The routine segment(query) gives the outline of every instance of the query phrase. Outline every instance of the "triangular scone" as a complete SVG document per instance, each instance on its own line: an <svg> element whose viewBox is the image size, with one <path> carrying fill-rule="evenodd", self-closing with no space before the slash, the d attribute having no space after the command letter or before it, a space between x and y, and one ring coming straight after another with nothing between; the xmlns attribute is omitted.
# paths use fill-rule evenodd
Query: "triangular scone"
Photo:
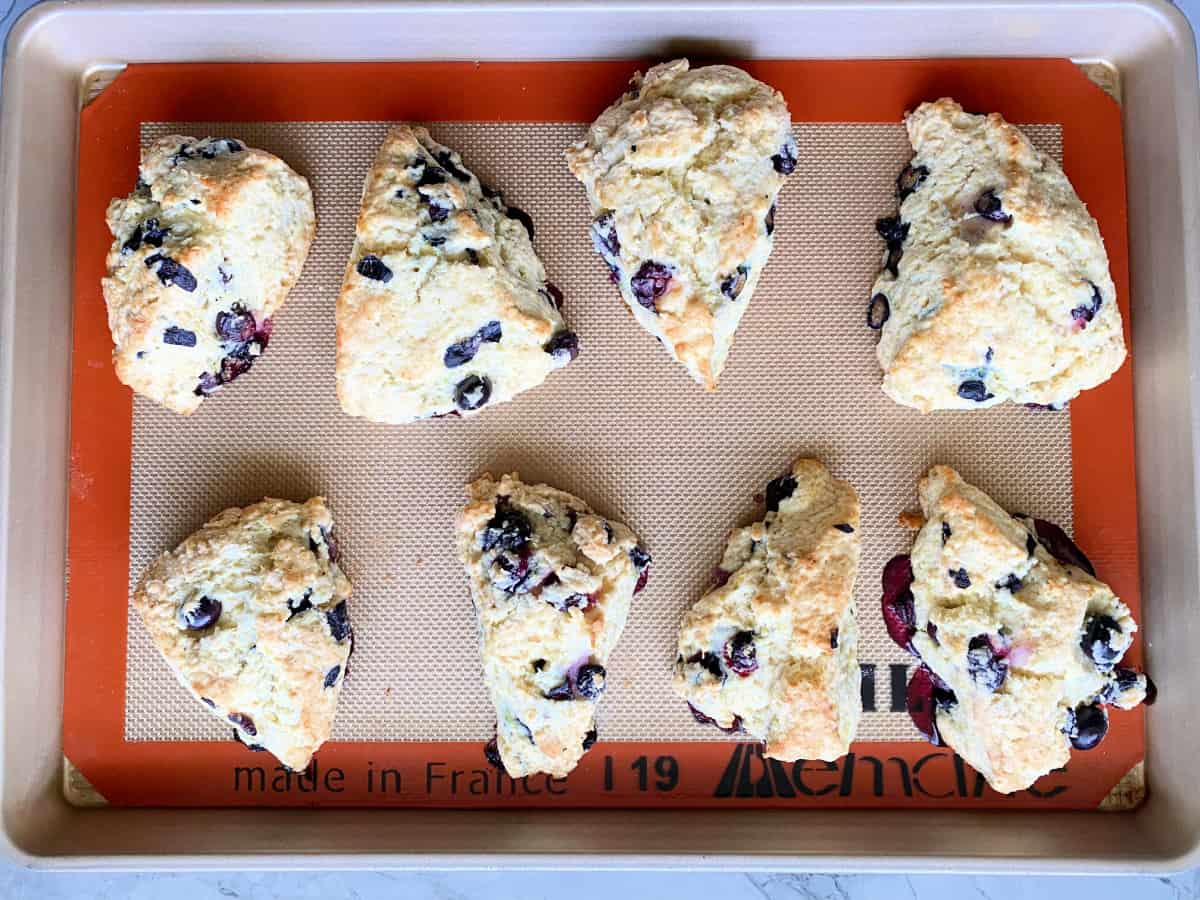
<svg viewBox="0 0 1200 900"><path fill-rule="evenodd" d="M299 277L316 230L309 183L274 155L226 138L200 140L174 135L157 140L142 154L138 184L128 197L111 201L106 218L114 240L107 258L107 274L102 283L114 345L113 359L117 377L138 393L179 413L190 414L210 395L248 370L268 344L274 316Z"/></svg>
<svg viewBox="0 0 1200 900"><path fill-rule="evenodd" d="M867 322L883 331L876 351L884 373L883 390L896 402L922 410L992 406L1007 401L1060 408L1082 391L1103 383L1121 366L1126 354L1115 290L1099 228L1056 162L1034 148L1024 134L997 114L972 116L949 98L923 104L905 120L915 155L898 177L899 214L878 221L877 228L888 246L885 267L874 283Z"/></svg>
<svg viewBox="0 0 1200 900"><path fill-rule="evenodd" d="M708 390L715 390L738 325L758 283L772 247L776 197L798 158L789 113L782 94L736 68L719 64L689 71L688 60L678 59L634 76L630 89L591 125L586 138L566 151L570 170L585 186L594 216L592 239L636 319Z"/></svg>
<svg viewBox="0 0 1200 900"><path fill-rule="evenodd" d="M235 738L255 749L266 749L292 770L303 770L330 733L353 641L346 603L352 588L337 564L338 552L332 536L333 520L323 498L317 496L303 504L269 498L245 508L228 508L147 568L131 599L152 639L181 683L215 715L231 727Z"/></svg>
<svg viewBox="0 0 1200 900"><path fill-rule="evenodd" d="M470 414L541 384L549 373L576 358L579 341L566 327L559 311L563 295L550 283L532 245L532 222L522 211L505 206L500 195L482 185L457 154L433 140L425 129L403 125L391 128L366 179L355 242L337 305L337 390L345 413L394 424L447 414Z"/></svg>
<svg viewBox="0 0 1200 900"><path fill-rule="evenodd" d="M1108 730L1107 704L1126 709L1147 699L1153 688L1144 674L1119 666L1138 628L1129 610L1094 574L1090 562L1058 527L1038 519L1011 516L947 466L934 466L919 484L924 521L909 556L896 557L885 569L883 612L890 636L920 660L909 682L906 699L915 725L934 743L945 742L1002 794L1028 788L1038 777L1068 762L1073 744L1079 750L1094 748Z"/></svg>
<svg viewBox="0 0 1200 900"><path fill-rule="evenodd" d="M487 474L468 487L469 501L458 519L458 547L467 572L480 627L484 676L497 716L496 748L489 748L512 778L542 772L561 777L569 773L596 740L595 709L605 689L607 661L624 627L632 597L646 585L651 558L626 525L600 517L578 498L546 485L523 485L514 474L497 481Z"/></svg>
<svg viewBox="0 0 1200 900"><path fill-rule="evenodd" d="M675 671L675 690L689 703L696 718L729 731L742 731L765 743L765 756L789 761L801 758L833 760L847 753L861 716L861 678L857 658L857 629L853 593L860 552L858 495L847 482L835 480L819 461L800 458L789 473L767 484L765 519L731 532L715 586L687 612L681 625Z"/></svg>

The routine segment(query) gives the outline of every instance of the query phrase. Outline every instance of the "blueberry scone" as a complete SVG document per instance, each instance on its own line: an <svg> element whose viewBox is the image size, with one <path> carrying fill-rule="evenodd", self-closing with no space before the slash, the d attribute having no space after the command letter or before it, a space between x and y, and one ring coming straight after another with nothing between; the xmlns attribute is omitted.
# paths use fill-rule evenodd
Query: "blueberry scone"
<svg viewBox="0 0 1200 900"><path fill-rule="evenodd" d="M365 183L355 243L337 306L337 389L345 412L380 422L399 423L448 414L470 414L541 384L550 373L578 356L578 340L562 321L562 294L550 283L532 245L533 223L523 211L505 206L500 194L481 184L456 153L433 140L424 128L401 125L389 130Z"/></svg>
<svg viewBox="0 0 1200 900"><path fill-rule="evenodd" d="M770 482L766 490L766 515L762 521L732 531L717 576L717 584L687 612L681 625L675 671L675 690L688 702L696 719L730 731L742 731L764 742L766 756L789 761L801 758L833 760L847 753L861 716L860 670L857 661L857 625L852 597L860 550L858 495L847 482L836 480L819 461L800 458L789 473Z"/></svg>
<svg viewBox="0 0 1200 900"><path fill-rule="evenodd" d="M254 749L266 749L292 770L304 770L316 750L329 738L353 640L346 604L352 586L339 567L331 514L321 496L302 504L270 498L244 508L228 508L148 567L131 599L151 637L180 682L216 716L233 727L233 737Z"/></svg>
<svg viewBox="0 0 1200 900"><path fill-rule="evenodd" d="M599 516L577 497L545 485L525 485L513 474L497 481L487 474L468 487L469 499L457 522L458 547L467 572L480 627L484 676L498 718L495 742L488 747L488 756L514 778L543 772L560 778L570 772L596 740L595 709L606 687L608 659L624 627L632 597L646 585L651 558L628 527Z"/></svg>
<svg viewBox="0 0 1200 900"><path fill-rule="evenodd" d="M591 239L637 320L708 390L715 390L738 325L760 279L772 247L776 197L798 158L788 109L781 94L736 67L717 65L690 70L687 59L678 59L633 76L631 88L591 125L585 138L566 151L570 170L585 186L594 217Z"/></svg>
<svg viewBox="0 0 1200 900"><path fill-rule="evenodd" d="M924 411L991 406L1006 401L1060 408L1082 391L1105 382L1121 366L1126 353L1115 289L1100 231L1060 167L1000 115L970 115L950 98L922 104L905 119L914 156L898 177L899 213L876 223L887 246L885 265L874 283L867 324L883 330L876 351L884 374L883 391L898 403Z"/></svg>
<svg viewBox="0 0 1200 900"><path fill-rule="evenodd" d="M1072 747L1084 751L1097 745L1108 730L1107 705L1126 710L1154 698L1155 688L1146 675L1120 665L1138 627L1128 608L1096 575L1089 561L1060 528L1043 520L1005 513L986 493L966 483L948 466L934 466L919 484L923 521L910 555L893 558L884 571L883 615L891 637L921 661L908 683L907 702L915 726L934 743L947 743L1001 794L1021 790L1068 761Z"/></svg>
<svg viewBox="0 0 1200 900"><path fill-rule="evenodd" d="M107 257L107 274L102 283L114 345L113 362L119 379L138 393L183 415L196 411L203 399L247 371L268 345L274 316L299 278L315 232L313 201L308 182L271 153L243 146L238 140L168 136L155 141L142 154L138 184L128 197L111 201L106 218L114 240Z"/></svg>

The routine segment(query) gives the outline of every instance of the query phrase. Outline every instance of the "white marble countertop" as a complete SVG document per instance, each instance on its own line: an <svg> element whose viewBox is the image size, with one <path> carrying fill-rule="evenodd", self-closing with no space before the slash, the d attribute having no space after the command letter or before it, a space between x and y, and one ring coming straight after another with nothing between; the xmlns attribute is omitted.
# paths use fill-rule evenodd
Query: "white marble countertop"
<svg viewBox="0 0 1200 900"><path fill-rule="evenodd" d="M1091 900L1181 900L1200 897L1200 869L1167 878L898 875L791 875L748 873L609 872L341 872L207 873L185 874L139 873L130 874L56 873L29 871L0 862L0 897L15 900L90 900L94 898L128 898L132 900L201 900L229 898L260 900L372 900L379 897L412 900L583 900L619 897L623 900L855 900L965 900L1045 900L1076 897ZM0 0L0 41L19 14L38 0ZM1200 0L1176 0L1196 28L1200 32Z"/></svg>
<svg viewBox="0 0 1200 900"><path fill-rule="evenodd" d="M632 872L616 873L482 872L280 873L137 874L39 873L0 868L0 896L16 900L83 900L87 898L128 898L132 900L222 900L227 897L260 900L373 900L380 897L410 900L607 900L786 900L1011 900L1070 900L1180 900L1200 896L1200 873L1194 872L1166 879L1021 877L798 875Z"/></svg>

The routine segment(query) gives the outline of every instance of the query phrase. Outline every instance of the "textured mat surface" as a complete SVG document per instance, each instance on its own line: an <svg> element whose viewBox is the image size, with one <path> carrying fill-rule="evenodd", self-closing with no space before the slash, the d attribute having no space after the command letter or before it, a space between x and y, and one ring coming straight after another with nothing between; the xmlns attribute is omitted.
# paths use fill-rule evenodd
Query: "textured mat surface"
<svg viewBox="0 0 1200 900"><path fill-rule="evenodd" d="M564 316L581 337L582 357L531 392L468 421L448 419L395 427L373 425L342 415L334 391L334 305L350 250L364 176L387 124L363 123L145 124L142 141L171 133L230 136L278 154L313 182L319 229L304 275L276 320L270 348L252 372L186 419L135 399L130 578L221 509L269 495L301 500L320 492L331 501L346 569L355 587L351 608L357 644L333 736L339 740L485 740L495 722L483 687L466 580L454 551L452 525L466 482L486 469L553 483L635 528L655 557L649 587L638 596L610 668L610 686L600 712L604 740L716 740L720 735L695 723L669 687L677 624L684 609L704 592L729 528L762 515L754 496L798 454L816 455L855 485L862 499L863 554L858 584L861 663L877 666L876 709L864 715L858 740L919 740L904 712L891 712L887 665L907 659L887 638L878 612L879 574L885 561L912 540L895 522L897 512L916 507L916 479L934 462L950 463L1004 505L1071 526L1070 415L1008 407L924 416L893 404L880 392L874 333L865 327L867 296L883 250L873 221L894 211L894 177L911 154L901 125L802 124L796 127L802 160L779 200L774 253L740 329L718 393L706 396L633 320L589 245L587 200L563 163L562 152L584 129L576 124L437 123L430 131L536 222L536 248L566 299ZM125 728L129 740L227 739L229 730L186 697L130 611ZM1058 126L1026 126L1033 143L1057 158L1062 154Z"/></svg>

